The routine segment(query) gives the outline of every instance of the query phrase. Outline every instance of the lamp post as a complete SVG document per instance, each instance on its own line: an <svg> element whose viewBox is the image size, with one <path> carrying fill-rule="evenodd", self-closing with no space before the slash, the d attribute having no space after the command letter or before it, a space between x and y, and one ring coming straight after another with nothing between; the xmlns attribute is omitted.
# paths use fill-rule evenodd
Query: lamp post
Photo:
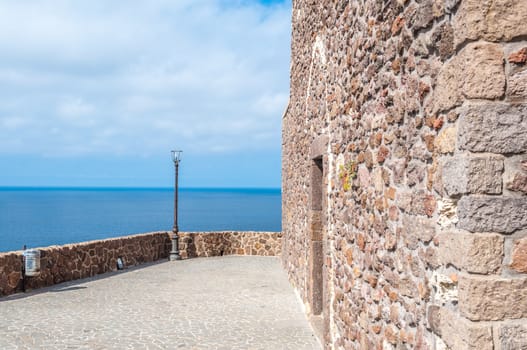
<svg viewBox="0 0 527 350"><path fill-rule="evenodd" d="M182 150L172 150L171 153L175 168L175 177L174 200L174 223L171 236L172 248L169 258L170 261L181 260L181 257L179 253L179 238L178 231L179 233L178 222L178 179L179 163L181 159Z"/></svg>

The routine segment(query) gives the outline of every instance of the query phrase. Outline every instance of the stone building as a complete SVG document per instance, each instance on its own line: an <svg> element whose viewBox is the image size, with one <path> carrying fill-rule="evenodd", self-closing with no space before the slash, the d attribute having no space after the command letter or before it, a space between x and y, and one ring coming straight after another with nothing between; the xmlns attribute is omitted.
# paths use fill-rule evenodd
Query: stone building
<svg viewBox="0 0 527 350"><path fill-rule="evenodd" d="M290 102L283 118L283 264L303 300L314 324L319 326L326 349L527 349L527 0L293 0L292 50Z"/></svg>

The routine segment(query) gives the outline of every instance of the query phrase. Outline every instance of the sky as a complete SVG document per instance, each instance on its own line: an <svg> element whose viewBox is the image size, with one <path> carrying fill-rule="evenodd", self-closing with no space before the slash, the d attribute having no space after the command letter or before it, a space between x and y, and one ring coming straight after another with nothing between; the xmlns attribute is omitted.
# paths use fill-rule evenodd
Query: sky
<svg viewBox="0 0 527 350"><path fill-rule="evenodd" d="M281 118L289 97L291 1L235 0L135 0L119 1L97 0L84 1L64 0L7 0L0 2L0 165L0 186L63 187L169 187L173 185L174 168L170 155L170 149L183 149L180 171L181 187L280 187Z"/></svg>

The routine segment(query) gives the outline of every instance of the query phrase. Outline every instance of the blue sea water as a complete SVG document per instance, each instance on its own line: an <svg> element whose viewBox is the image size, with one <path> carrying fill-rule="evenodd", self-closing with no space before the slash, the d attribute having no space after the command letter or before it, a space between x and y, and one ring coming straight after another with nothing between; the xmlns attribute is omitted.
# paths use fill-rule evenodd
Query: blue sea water
<svg viewBox="0 0 527 350"><path fill-rule="evenodd" d="M160 230L171 230L173 223L174 189L120 189L64 188L0 188L0 252L20 249L26 244L28 248L64 244ZM281 194L279 189L180 189L179 194L179 231L255 230L253 231L281 231Z"/></svg>

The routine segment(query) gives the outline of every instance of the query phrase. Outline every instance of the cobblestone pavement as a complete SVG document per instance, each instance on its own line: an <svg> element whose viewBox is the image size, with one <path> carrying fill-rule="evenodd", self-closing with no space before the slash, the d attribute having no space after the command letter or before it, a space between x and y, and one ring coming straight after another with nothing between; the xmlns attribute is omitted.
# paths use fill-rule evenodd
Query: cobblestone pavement
<svg viewBox="0 0 527 350"><path fill-rule="evenodd" d="M238 349L322 349L308 324L300 304L287 280L277 258L231 256L227 257L193 259L175 262L165 262L75 283L68 283L22 295L0 299L0 349Z"/></svg>

